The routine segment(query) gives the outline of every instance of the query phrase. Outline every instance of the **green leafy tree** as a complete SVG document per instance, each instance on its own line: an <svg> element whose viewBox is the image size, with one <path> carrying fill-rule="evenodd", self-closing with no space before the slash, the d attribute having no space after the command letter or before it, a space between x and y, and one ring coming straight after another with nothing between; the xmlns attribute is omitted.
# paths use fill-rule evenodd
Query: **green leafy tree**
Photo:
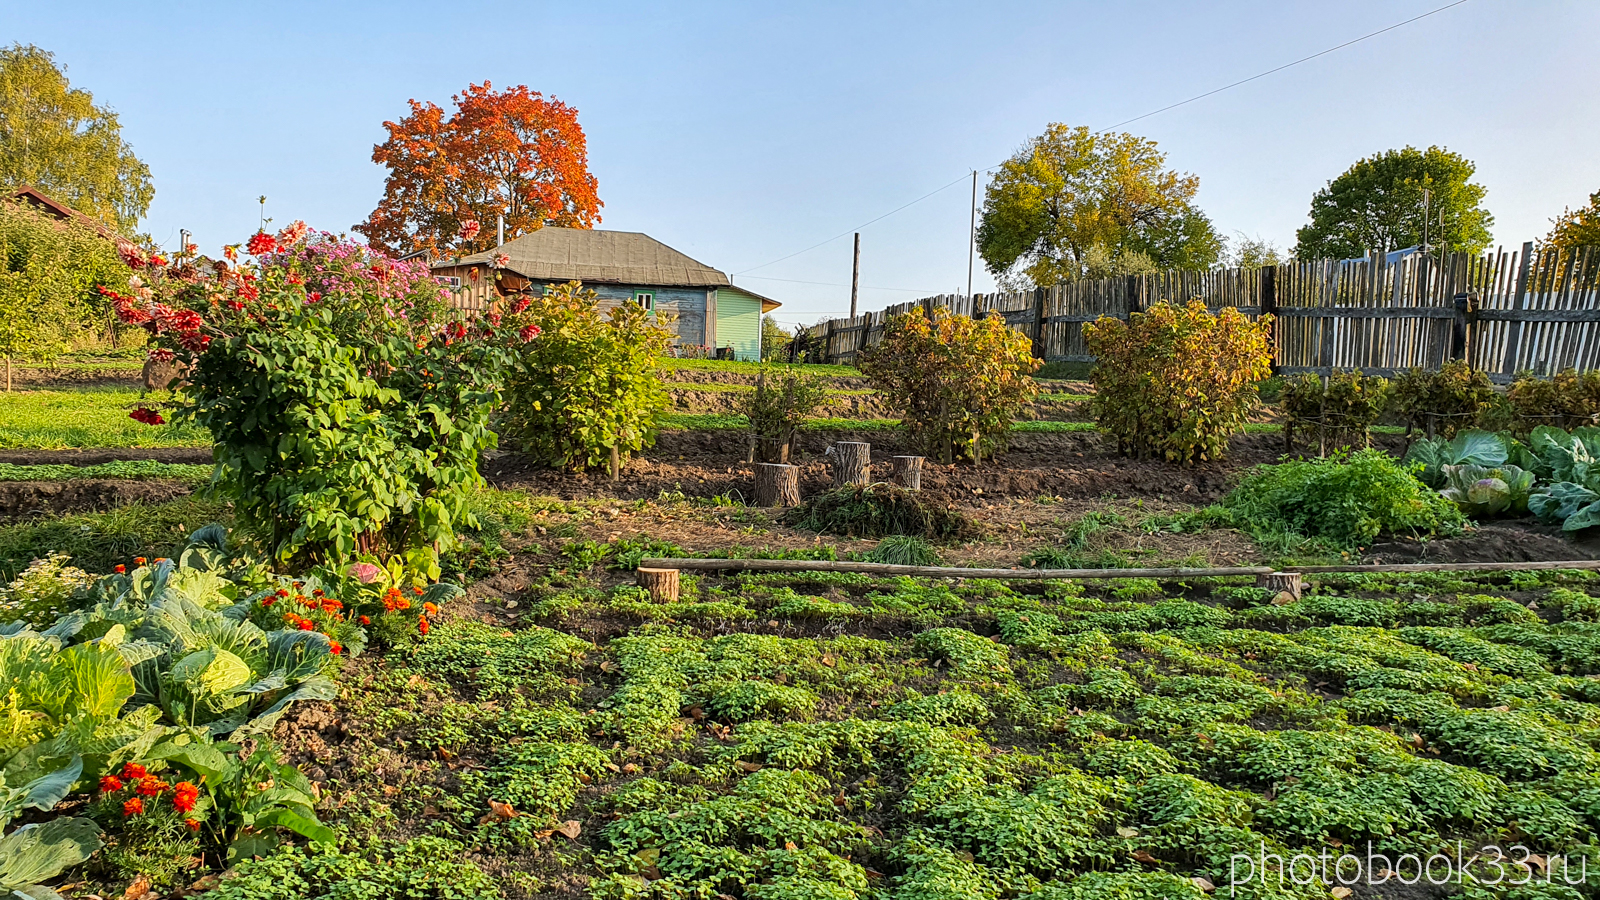
<svg viewBox="0 0 1600 900"><path fill-rule="evenodd" d="M1227 260L1227 265L1238 268L1255 268L1282 265L1285 261L1284 255L1275 243L1259 236L1252 237L1239 232L1237 240L1232 241Z"/></svg>
<svg viewBox="0 0 1600 900"><path fill-rule="evenodd" d="M0 185L10 188L29 183L81 212L115 225L122 231L132 233L154 197L149 168L135 156L130 145L123 140L117 115L107 107L96 105L90 92L71 87L63 69L56 64L52 53L21 43L0 50Z"/></svg>
<svg viewBox="0 0 1600 900"><path fill-rule="evenodd" d="M761 460L770 463L788 463L794 435L808 418L812 417L827 401L826 384L822 376L808 372L803 366L769 364L762 367L755 389L744 399L744 411L750 422L751 432L756 439Z"/></svg>
<svg viewBox="0 0 1600 900"><path fill-rule="evenodd" d="M1087 127L1053 124L1002 165L987 188L977 246L990 272L1010 282L1046 285L1108 274L1131 274L1163 268L1209 268L1220 259L1224 243L1205 214L1191 203L1199 186L1198 177L1166 169L1166 158L1150 140L1129 134L1094 134Z"/></svg>
<svg viewBox="0 0 1600 900"><path fill-rule="evenodd" d="M769 360L784 352L789 344L793 339L794 335L769 315L764 315L761 320L761 355L764 360Z"/></svg>
<svg viewBox="0 0 1600 900"><path fill-rule="evenodd" d="M860 367L891 408L901 411L911 446L936 454L947 463L956 455L976 459L1000 444L1019 409L1037 393L1037 384L1029 377L1041 363L1032 357L1030 339L1007 326L998 313L979 320L937 307L931 319L920 310L896 316L885 325L884 339L861 354Z"/></svg>
<svg viewBox="0 0 1600 900"><path fill-rule="evenodd" d="M1569 208L1552 221L1553 228L1543 241L1544 246L1561 248L1600 247L1600 190L1590 195L1588 205L1575 210Z"/></svg>
<svg viewBox="0 0 1600 900"><path fill-rule="evenodd" d="M67 348L73 336L88 326L105 307L96 287L127 289L131 273L110 241L81 224L58 220L19 201L0 201L0 354L5 360L5 389L10 391L12 359L48 359Z"/></svg>
<svg viewBox="0 0 1600 900"><path fill-rule="evenodd" d="M538 329L539 339L526 344L510 370L507 383L508 403L501 420L501 432L529 454L550 465L584 468L598 465L615 451L619 462L654 443L657 415L665 408L668 397L656 369L658 358L672 342L673 335L637 304L621 303L602 313L596 293L571 282L548 289L543 297L519 302L506 322L516 329Z"/></svg>
<svg viewBox="0 0 1600 900"><path fill-rule="evenodd" d="M1428 243L1445 251L1479 253L1490 245L1493 217L1482 205L1487 189L1471 181L1476 166L1465 157L1436 146L1424 151L1408 146L1400 150L1389 150L1359 161L1313 196L1310 211L1311 223L1298 230L1295 256L1300 259L1333 259L1361 257L1373 251L1387 252L1424 243L1424 189L1429 195L1426 210Z"/></svg>

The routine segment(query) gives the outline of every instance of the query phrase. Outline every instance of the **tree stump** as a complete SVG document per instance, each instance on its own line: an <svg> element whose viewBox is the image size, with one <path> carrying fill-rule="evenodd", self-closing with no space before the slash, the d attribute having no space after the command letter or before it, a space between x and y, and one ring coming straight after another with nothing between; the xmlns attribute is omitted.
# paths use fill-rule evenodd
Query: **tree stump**
<svg viewBox="0 0 1600 900"><path fill-rule="evenodd" d="M891 458L891 479L893 483L910 491L920 491L920 477L924 457L919 456L899 455Z"/></svg>
<svg viewBox="0 0 1600 900"><path fill-rule="evenodd" d="M755 495L758 506L765 507L796 506L800 504L800 496L798 484L798 466L775 463L760 463L755 468Z"/></svg>
<svg viewBox="0 0 1600 900"><path fill-rule="evenodd" d="M1269 574L1257 575L1256 586L1274 592L1273 604L1279 605L1300 600L1302 593L1302 576L1298 573L1273 572Z"/></svg>
<svg viewBox="0 0 1600 900"><path fill-rule="evenodd" d="M870 443L860 442L838 442L833 447L833 479L836 486L865 486L869 483L870 461Z"/></svg>
<svg viewBox="0 0 1600 900"><path fill-rule="evenodd" d="M147 358L142 368L141 379L146 391L164 391L180 380L182 374L176 362L165 362Z"/></svg>
<svg viewBox="0 0 1600 900"><path fill-rule="evenodd" d="M636 585L647 590L654 601L662 603L676 602L679 598L680 578L679 569L670 569L638 568Z"/></svg>

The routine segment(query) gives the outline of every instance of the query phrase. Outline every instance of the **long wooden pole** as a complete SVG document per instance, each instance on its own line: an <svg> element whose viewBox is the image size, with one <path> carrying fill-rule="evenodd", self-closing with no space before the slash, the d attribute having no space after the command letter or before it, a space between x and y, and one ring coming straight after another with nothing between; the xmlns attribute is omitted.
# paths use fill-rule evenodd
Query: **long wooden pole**
<svg viewBox="0 0 1600 900"><path fill-rule="evenodd" d="M859 278L860 244L860 235L858 231L854 236L854 250L851 289L850 318L854 319L857 314L857 305Z"/></svg>
<svg viewBox="0 0 1600 900"><path fill-rule="evenodd" d="M974 578L1028 580L1131 578L1135 577L1179 579L1193 577L1239 576L1268 574L1274 571L1271 567L1259 566L1213 568L1083 569L994 569L902 565L836 561L740 559L661 558L641 560L640 567L708 571L801 572L814 571L931 577Z"/></svg>
<svg viewBox="0 0 1600 900"><path fill-rule="evenodd" d="M1263 575L1277 573L1384 573L1480 571L1600 570L1600 560L1482 563L1389 564L1270 567L1250 566L1199 568L1011 569L919 566L837 561L681 558L642 559L640 567L712 571L804 572L842 572L923 577L977 578L1015 580L1154 578L1173 579Z"/></svg>
<svg viewBox="0 0 1600 900"><path fill-rule="evenodd" d="M972 298L972 288L975 248L975 226L977 183L977 173L975 169L972 174L972 196L969 220L969 265L967 283L967 297Z"/></svg>

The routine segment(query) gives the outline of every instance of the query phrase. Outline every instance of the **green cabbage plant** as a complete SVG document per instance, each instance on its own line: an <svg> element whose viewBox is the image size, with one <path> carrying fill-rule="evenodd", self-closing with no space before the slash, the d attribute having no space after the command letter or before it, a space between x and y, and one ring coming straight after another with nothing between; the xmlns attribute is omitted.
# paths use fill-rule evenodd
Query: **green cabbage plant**
<svg viewBox="0 0 1600 900"><path fill-rule="evenodd" d="M1534 473L1515 466L1447 465L1440 470L1446 484L1440 494L1458 505L1465 514L1477 517L1526 513L1529 507L1529 499L1534 482Z"/></svg>
<svg viewBox="0 0 1600 900"><path fill-rule="evenodd" d="M1453 439L1434 438L1418 440L1409 447L1404 458L1405 463L1421 466L1416 476L1431 488L1440 489L1446 486L1448 478L1444 470L1448 466L1462 466L1499 467L1512 460L1514 448L1518 446L1514 440L1495 433L1472 429L1460 431Z"/></svg>

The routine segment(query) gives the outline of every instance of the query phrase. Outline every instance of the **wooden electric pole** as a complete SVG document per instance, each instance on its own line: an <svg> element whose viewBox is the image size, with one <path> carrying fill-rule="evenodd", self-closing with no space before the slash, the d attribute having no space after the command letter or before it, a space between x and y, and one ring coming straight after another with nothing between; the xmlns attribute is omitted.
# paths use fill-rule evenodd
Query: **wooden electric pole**
<svg viewBox="0 0 1600 900"><path fill-rule="evenodd" d="M860 245L860 233L854 233L854 256L851 287L850 310L850 316L852 320L857 314L857 308L859 277Z"/></svg>
<svg viewBox="0 0 1600 900"><path fill-rule="evenodd" d="M972 197L969 220L969 267L967 283L967 297L972 297L972 286L975 246L975 227L977 180L977 173L974 169L972 184Z"/></svg>

